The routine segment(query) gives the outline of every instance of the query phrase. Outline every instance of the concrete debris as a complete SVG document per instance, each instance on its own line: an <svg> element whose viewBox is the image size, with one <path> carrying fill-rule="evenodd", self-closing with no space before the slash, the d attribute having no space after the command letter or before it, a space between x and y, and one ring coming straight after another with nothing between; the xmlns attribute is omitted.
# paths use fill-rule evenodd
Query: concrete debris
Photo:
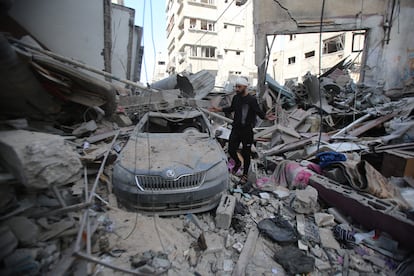
<svg viewBox="0 0 414 276"><path fill-rule="evenodd" d="M217 208L216 213L216 227L226 229L228 229L230 226L233 214L236 204L236 199L234 196L228 195L223 195Z"/></svg>
<svg viewBox="0 0 414 276"><path fill-rule="evenodd" d="M81 163L77 154L73 152L72 148L65 144L65 140L60 136L36 132L32 132L21 130L13 131L2 131L0 135L0 154L2 164L7 167L22 184L29 188L38 188L36 189L48 188L54 185L63 185L74 181L80 178L81 167Z"/></svg>
<svg viewBox="0 0 414 276"><path fill-rule="evenodd" d="M0 253L0 260L12 253L17 247L18 243L18 241L16 237L10 227L6 225L2 225L0 228L0 244L2 249Z"/></svg>
<svg viewBox="0 0 414 276"><path fill-rule="evenodd" d="M320 227L333 226L335 225L334 218L334 216L330 214L322 213L315 213L314 215L316 224Z"/></svg>
<svg viewBox="0 0 414 276"><path fill-rule="evenodd" d="M95 131L97 128L96 122L93 120L83 123L78 127L72 131L72 134L76 136L81 136L81 135Z"/></svg>
<svg viewBox="0 0 414 276"><path fill-rule="evenodd" d="M40 230L36 223L26 217L20 216L16 216L4 222L4 224L8 226L15 236L19 242L21 244L26 246L31 245L35 245L37 241L39 238L39 234Z"/></svg>
<svg viewBox="0 0 414 276"><path fill-rule="evenodd" d="M295 193L294 198L291 204L291 206L295 211L296 212L302 214L310 214L314 213L319 209L318 198L318 191L314 188L310 186L308 186L303 190L296 190Z"/></svg>
<svg viewBox="0 0 414 276"><path fill-rule="evenodd" d="M207 69L195 73L181 72L147 86L130 81L117 79L113 75L44 49L28 45L18 39L0 35L0 61L2 97L0 131L0 275L53 275L58 274L111 275L115 272L142 275L275 275L309 273L313 275L341 274L348 275L413 273L414 223L413 219L414 201L414 123L412 115L414 104L412 83L407 82L406 88L383 91L383 87L354 82L348 72L349 64L343 60L319 76L307 72L302 82L281 84L266 75L264 92L252 87L250 93L258 92L260 105L276 117L274 121L259 120L255 127L251 166L246 184L240 174L228 175L235 163L226 165L232 119L227 114L210 112L207 108L227 106L234 95L228 85L222 89L214 86L215 78ZM157 135L175 129L173 137L182 136L192 149L188 151L163 139L157 148L148 133ZM122 193L134 203L140 203L140 212L129 212L114 192L114 179L121 179ZM129 140L136 141L138 136L144 140L127 152L133 167L115 169ZM198 192L209 180L224 178L220 189ZM159 114L144 124L143 120L150 112ZM202 123L189 116L194 112L203 118ZM138 173L133 162L143 164L145 168ZM202 200L207 193L213 199L211 204ZM171 162L171 156L181 156L180 162ZM213 154L213 141L221 154ZM19 68L19 77L14 74L12 68ZM166 216L165 209L171 210L173 216ZM151 168L153 175L143 175ZM183 202L174 202L174 198L182 198ZM210 157L218 162L205 162ZM157 162L165 164L165 170L160 167ZM176 190L185 190L179 197ZM202 156L191 154L203 151Z"/></svg>

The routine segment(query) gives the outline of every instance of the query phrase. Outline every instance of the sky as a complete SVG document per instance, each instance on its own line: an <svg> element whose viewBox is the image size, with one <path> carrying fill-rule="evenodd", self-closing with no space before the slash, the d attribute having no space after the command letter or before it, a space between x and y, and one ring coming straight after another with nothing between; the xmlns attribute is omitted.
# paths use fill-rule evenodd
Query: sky
<svg viewBox="0 0 414 276"><path fill-rule="evenodd" d="M142 44L144 47L144 57L141 70L141 83L147 84L147 82L151 83L154 70L155 58L156 53L161 52L166 53L166 16L165 9L166 5L165 0L124 0L124 6L135 9L135 25L143 27L143 35L144 33ZM152 20L151 17L151 10L152 12Z"/></svg>

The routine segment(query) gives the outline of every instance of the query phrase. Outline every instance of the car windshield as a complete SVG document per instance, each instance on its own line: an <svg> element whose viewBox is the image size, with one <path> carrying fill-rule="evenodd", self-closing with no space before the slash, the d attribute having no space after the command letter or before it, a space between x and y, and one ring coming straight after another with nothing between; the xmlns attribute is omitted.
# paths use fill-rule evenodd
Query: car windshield
<svg viewBox="0 0 414 276"><path fill-rule="evenodd" d="M206 122L202 115L187 117L185 115L181 117L177 117L165 115L155 114L155 115L150 113L146 119L144 123L140 123L141 127L140 126L139 132L144 133L184 133L188 132L203 133L210 133Z"/></svg>

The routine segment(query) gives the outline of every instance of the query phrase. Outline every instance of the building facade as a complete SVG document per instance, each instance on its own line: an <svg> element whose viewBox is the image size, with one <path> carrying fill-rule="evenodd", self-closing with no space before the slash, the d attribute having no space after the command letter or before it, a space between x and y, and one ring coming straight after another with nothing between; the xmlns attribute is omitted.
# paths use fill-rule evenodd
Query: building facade
<svg viewBox="0 0 414 276"><path fill-rule="evenodd" d="M353 64L350 75L357 83L359 76L359 72L364 44L365 36L365 31L349 31L347 32L338 32L322 33L322 39L320 44L320 37L319 33L300 34L294 34L277 36L275 40L267 72L270 75L277 81L282 84L289 81L296 83L302 81L301 77L308 72L319 75L319 54L322 53L320 63L320 67L322 73L326 71L343 59L352 60Z"/></svg>
<svg viewBox="0 0 414 276"><path fill-rule="evenodd" d="M156 53L156 57L153 75L152 82L155 82L165 78L168 77L167 66L167 58L165 54L161 52Z"/></svg>
<svg viewBox="0 0 414 276"><path fill-rule="evenodd" d="M168 59L167 70L169 74L178 73L185 71L195 73L201 70L207 70L216 76L216 85L220 86L240 75L248 77L251 84L257 83L257 68L254 62L254 49L253 14L252 1L248 1L216 0L166 0L167 25L166 30Z"/></svg>

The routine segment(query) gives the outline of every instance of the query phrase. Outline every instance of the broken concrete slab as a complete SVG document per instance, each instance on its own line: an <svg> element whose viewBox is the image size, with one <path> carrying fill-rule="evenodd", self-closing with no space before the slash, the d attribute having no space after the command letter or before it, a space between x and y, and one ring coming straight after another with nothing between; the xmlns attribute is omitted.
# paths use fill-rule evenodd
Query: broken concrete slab
<svg viewBox="0 0 414 276"><path fill-rule="evenodd" d="M95 131L97 128L96 122L94 120L90 120L90 121L82 123L81 125L72 131L72 134L78 136L80 136L87 133Z"/></svg>
<svg viewBox="0 0 414 276"><path fill-rule="evenodd" d="M78 156L65 142L61 136L21 130L7 131L0 132L0 162L12 172L15 177L25 186L29 188L47 188L53 185L63 185L78 180L80 176L82 166Z"/></svg>
<svg viewBox="0 0 414 276"><path fill-rule="evenodd" d="M12 253L17 247L18 243L18 241L16 237L8 225L4 225L0 227L0 249L1 247L0 254L0 260Z"/></svg>
<svg viewBox="0 0 414 276"><path fill-rule="evenodd" d="M295 190L295 196L292 202L291 201L291 206L297 213L304 214L310 214L315 212L319 209L319 205L317 201L318 199L318 191L314 188L310 186L308 186L303 190Z"/></svg>
<svg viewBox="0 0 414 276"><path fill-rule="evenodd" d="M35 244L38 239L39 235L39 228L36 224L26 217L20 216L16 216L4 222L4 225L7 225L11 230L14 234L18 240L20 244L25 245L31 245Z"/></svg>
<svg viewBox="0 0 414 276"><path fill-rule="evenodd" d="M124 114L120 113L117 113L112 115L111 120L115 122L119 127L124 127L131 126L133 124L130 118Z"/></svg>
<svg viewBox="0 0 414 276"><path fill-rule="evenodd" d="M332 229L324 228L319 228L319 233L322 247L335 249L338 250L341 248L339 244L336 240L331 230Z"/></svg>
<svg viewBox="0 0 414 276"><path fill-rule="evenodd" d="M335 217L331 214L323 213L315 213L314 215L315 221L317 226L321 227L332 226L336 224L334 221Z"/></svg>

